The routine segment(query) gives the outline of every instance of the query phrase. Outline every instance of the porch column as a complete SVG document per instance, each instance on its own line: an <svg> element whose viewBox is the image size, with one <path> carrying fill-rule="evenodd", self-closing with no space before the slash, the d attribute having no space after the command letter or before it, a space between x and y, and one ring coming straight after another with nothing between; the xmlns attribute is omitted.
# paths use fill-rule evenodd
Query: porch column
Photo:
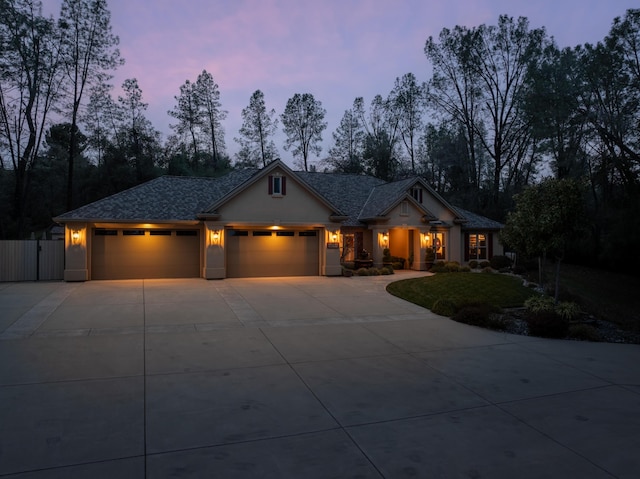
<svg viewBox="0 0 640 479"><path fill-rule="evenodd" d="M204 244L204 258L203 277L206 279L222 279L226 277L225 258L225 234L224 225L206 221L204 231L205 231Z"/></svg>
<svg viewBox="0 0 640 479"><path fill-rule="evenodd" d="M373 266L380 269L383 265L383 259L384 255L383 252L385 248L389 248L389 232L388 228L379 227L375 227L373 230L373 243L372 252Z"/></svg>
<svg viewBox="0 0 640 479"><path fill-rule="evenodd" d="M86 281L89 279L88 266L89 263L87 241L88 243L88 225L85 223L69 223L65 225L65 258L64 281L71 282Z"/></svg>
<svg viewBox="0 0 640 479"><path fill-rule="evenodd" d="M429 229L427 228L423 229L416 230L418 238L414 239L415 243L414 244L415 251L419 251L419 255L415 255L416 259L416 269L420 271L426 271L430 265L426 261L432 262L431 258L427 258L427 252L431 246L429 233Z"/></svg>
<svg viewBox="0 0 640 479"><path fill-rule="evenodd" d="M327 276L342 276L342 267L340 263L340 252L341 236L339 228L336 226L329 226L324 229L325 244L321 245L325 252L324 257L323 270L320 274Z"/></svg>

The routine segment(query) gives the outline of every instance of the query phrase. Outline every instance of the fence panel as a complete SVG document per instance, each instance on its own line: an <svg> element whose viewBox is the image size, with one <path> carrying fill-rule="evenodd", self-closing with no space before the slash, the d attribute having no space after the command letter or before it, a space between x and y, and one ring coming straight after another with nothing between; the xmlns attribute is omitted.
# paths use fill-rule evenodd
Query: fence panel
<svg viewBox="0 0 640 479"><path fill-rule="evenodd" d="M7 240L0 242L0 281L24 281L47 280L63 280L64 268L64 241L56 240Z"/></svg>

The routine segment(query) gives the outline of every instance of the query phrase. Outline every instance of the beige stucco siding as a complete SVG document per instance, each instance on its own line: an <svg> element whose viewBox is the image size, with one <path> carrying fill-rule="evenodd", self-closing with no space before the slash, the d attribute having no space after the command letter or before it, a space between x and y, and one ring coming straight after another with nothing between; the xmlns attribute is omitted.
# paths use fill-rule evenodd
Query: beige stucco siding
<svg viewBox="0 0 640 479"><path fill-rule="evenodd" d="M324 204L299 183L294 176L287 176L281 171L275 170L272 175L281 174L286 177L286 195L269 195L269 178L265 176L242 192L219 207L220 220L229 224L281 225L320 225L325 224L329 221L329 217L333 212Z"/></svg>

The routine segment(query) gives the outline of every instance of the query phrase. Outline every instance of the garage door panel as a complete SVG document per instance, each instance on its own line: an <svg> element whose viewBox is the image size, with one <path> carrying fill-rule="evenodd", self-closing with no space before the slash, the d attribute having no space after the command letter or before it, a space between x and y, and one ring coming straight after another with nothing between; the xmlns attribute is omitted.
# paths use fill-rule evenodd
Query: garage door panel
<svg viewBox="0 0 640 479"><path fill-rule="evenodd" d="M293 235L279 236L274 232L269 236L254 235L254 232L250 231L244 236L236 235L234 231L230 231L227 236L227 277L266 277L289 276L315 276L319 274L318 236L302 236L297 231Z"/></svg>
<svg viewBox="0 0 640 479"><path fill-rule="evenodd" d="M123 235L121 230L117 235L101 235L94 232L92 246L92 279L130 279L200 277L200 255L199 236L177 236L175 230L169 235L150 235L148 230L144 235Z"/></svg>

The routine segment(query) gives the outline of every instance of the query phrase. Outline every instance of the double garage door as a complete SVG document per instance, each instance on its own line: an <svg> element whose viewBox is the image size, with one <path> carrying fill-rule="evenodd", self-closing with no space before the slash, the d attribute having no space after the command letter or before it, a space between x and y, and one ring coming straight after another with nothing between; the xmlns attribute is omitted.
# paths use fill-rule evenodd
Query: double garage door
<svg viewBox="0 0 640 479"><path fill-rule="evenodd" d="M317 230L227 230L226 239L226 277L266 277L289 276L319 276L319 238Z"/></svg>
<svg viewBox="0 0 640 479"><path fill-rule="evenodd" d="M191 229L93 229L91 257L91 279L131 279L200 277L200 237L199 230Z"/></svg>
<svg viewBox="0 0 640 479"><path fill-rule="evenodd" d="M195 229L105 229L95 228L93 232L91 254L91 278L95 280L114 279L177 278L200 277L200 231ZM226 277L236 277L315 276L319 275L319 234L317 230L227 230L225 243L226 257Z"/></svg>

